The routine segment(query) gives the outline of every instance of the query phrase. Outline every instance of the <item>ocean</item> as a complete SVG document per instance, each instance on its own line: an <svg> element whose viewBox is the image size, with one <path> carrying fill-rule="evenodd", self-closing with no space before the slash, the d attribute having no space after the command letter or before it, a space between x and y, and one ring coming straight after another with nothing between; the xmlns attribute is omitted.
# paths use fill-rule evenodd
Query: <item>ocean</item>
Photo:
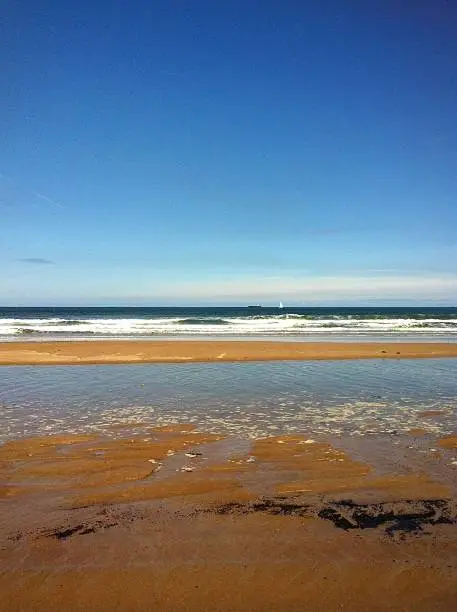
<svg viewBox="0 0 457 612"><path fill-rule="evenodd" d="M428 340L426 339L457 340L457 307L387 307L305 308L293 307L277 308L254 306L250 307L13 307L0 307L0 340L34 339L111 338L206 337L263 337L287 339L336 339L340 337L349 339L390 338Z"/></svg>

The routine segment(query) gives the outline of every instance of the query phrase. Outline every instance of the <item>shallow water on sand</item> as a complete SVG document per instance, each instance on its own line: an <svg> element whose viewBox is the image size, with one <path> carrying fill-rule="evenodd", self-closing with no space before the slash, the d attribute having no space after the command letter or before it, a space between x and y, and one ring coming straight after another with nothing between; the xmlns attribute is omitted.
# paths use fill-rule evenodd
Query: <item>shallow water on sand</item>
<svg viewBox="0 0 457 612"><path fill-rule="evenodd" d="M155 365L1 367L0 372L0 441L26 436L65 432L94 431L113 434L113 425L142 423L161 424L179 422L195 424L201 430L252 438L301 431L322 435L359 435L402 433L416 427L440 436L457 430L457 359L428 359L388 361L326 361ZM422 414L431 410L439 414Z"/></svg>

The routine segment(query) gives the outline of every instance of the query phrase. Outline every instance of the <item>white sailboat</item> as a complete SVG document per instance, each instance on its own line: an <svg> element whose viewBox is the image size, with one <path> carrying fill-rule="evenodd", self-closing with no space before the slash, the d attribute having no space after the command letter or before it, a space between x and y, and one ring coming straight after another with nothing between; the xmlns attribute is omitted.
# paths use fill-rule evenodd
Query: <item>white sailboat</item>
<svg viewBox="0 0 457 612"><path fill-rule="evenodd" d="M279 308L282 309L284 308L282 301L280 301L279 304Z"/></svg>

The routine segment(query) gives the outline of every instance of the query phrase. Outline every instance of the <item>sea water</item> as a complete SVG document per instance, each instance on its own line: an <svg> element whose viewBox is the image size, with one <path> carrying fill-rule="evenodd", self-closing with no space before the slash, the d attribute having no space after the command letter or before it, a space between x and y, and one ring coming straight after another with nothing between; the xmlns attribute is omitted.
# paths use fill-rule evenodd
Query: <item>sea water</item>
<svg viewBox="0 0 457 612"><path fill-rule="evenodd" d="M387 339L392 340L457 341L457 308L281 308L244 307L172 308L106 308L86 307L56 308L0 308L0 340L11 340L133 338L143 339L163 337L168 338L182 337L191 338L215 337L234 338L267 337L271 339L325 340L339 339L352 340Z"/></svg>
<svg viewBox="0 0 457 612"><path fill-rule="evenodd" d="M191 423L201 430L248 438L299 432L322 436L348 436L397 435L419 426L432 434L443 435L457 431L457 359L321 361L241 363L156 364L99 366L16 366L0 367L0 441L27 436L88 431L113 435L117 425ZM424 418L422 413L429 410L440 411L438 415Z"/></svg>

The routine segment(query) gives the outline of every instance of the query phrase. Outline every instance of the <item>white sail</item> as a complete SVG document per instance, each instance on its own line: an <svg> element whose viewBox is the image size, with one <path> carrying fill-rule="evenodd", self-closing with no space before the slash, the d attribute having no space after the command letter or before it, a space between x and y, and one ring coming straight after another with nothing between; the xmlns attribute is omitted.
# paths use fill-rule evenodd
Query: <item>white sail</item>
<svg viewBox="0 0 457 612"><path fill-rule="evenodd" d="M284 308L282 301L279 302L279 307L280 309Z"/></svg>

